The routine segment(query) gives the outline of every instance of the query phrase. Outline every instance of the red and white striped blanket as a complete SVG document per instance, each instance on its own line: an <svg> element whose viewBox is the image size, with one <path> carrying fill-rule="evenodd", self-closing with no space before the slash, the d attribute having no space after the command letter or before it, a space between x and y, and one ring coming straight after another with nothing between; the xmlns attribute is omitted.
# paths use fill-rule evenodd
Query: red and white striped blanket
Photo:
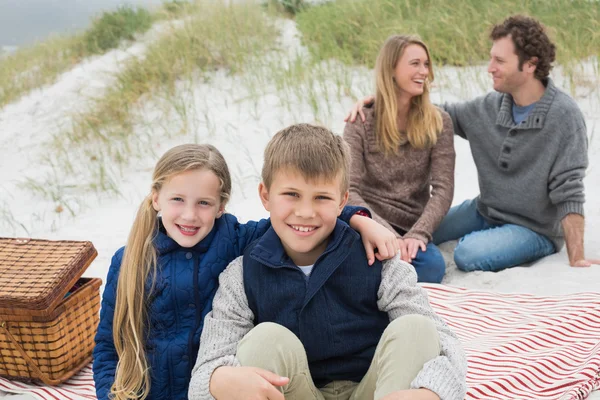
<svg viewBox="0 0 600 400"><path fill-rule="evenodd" d="M466 350L469 364L467 378L468 390L467 399L536 400L547 399L566 400L587 398L591 391L600 389L600 293L583 293L560 296L545 297L523 294L502 294L456 288L432 284L426 284L431 304L438 313L458 335ZM42 400L95 399L91 365L65 384L55 387L15 382L0 378L0 391L19 393L28 393Z"/></svg>

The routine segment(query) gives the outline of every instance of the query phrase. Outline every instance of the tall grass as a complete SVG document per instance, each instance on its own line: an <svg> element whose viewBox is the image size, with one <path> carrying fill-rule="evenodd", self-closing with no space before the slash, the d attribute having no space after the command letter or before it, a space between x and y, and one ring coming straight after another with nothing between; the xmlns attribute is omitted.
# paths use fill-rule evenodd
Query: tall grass
<svg viewBox="0 0 600 400"><path fill-rule="evenodd" d="M356 63L373 67L379 48L390 34L415 33L420 35L430 47L434 61L439 63L462 66L479 62L488 59L490 45L489 32L493 24L498 23L511 14L520 13L529 15L539 19L548 27L550 34L557 46L558 63L565 64L600 54L600 2L585 0L508 0L500 2L493 0L470 0L449 2L444 0L335 0L297 13L297 22L305 40L316 59L335 58L347 63Z"/></svg>
<svg viewBox="0 0 600 400"><path fill-rule="evenodd" d="M171 31L165 33L155 42L149 45L143 58L132 57L116 75L115 81L101 97L94 99L84 111L74 116L71 129L61 132L54 137L51 154L44 164L58 170L58 176L70 176L77 184L78 189L103 191L107 190L118 191L117 183L121 169L126 167L135 159L142 157L152 150L153 137L146 117L141 115L143 102L152 102L185 114L188 110L181 102L182 83L191 78L201 78L204 72L222 68L233 74L248 69L247 63L254 55L264 53L272 45L277 36L275 28L260 7L244 4L230 5L211 3L209 7L198 7L196 12L188 15L178 24L171 25ZM160 123L164 123L166 130L161 140L180 133L180 129L169 129L169 120L173 116L159 108L155 111L162 115L152 118Z"/></svg>
<svg viewBox="0 0 600 400"><path fill-rule="evenodd" d="M176 17L188 7L187 2L179 0L172 0L164 4L162 9L151 12L142 8L121 7L114 11L105 12L98 17L94 19L89 29L81 33L68 36L55 36L33 45L19 49L14 53L0 57L0 108L14 101L31 90L54 82L59 75L66 71L86 57L103 53L118 46L123 40L132 40L135 35L147 31L155 20Z"/></svg>

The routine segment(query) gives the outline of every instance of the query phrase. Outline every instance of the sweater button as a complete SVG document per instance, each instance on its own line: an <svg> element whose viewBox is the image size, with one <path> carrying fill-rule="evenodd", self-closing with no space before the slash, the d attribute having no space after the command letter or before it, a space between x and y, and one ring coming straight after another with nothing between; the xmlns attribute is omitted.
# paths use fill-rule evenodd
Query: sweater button
<svg viewBox="0 0 600 400"><path fill-rule="evenodd" d="M508 167L508 163L506 162L502 162L501 165L502 168L507 169Z"/></svg>
<svg viewBox="0 0 600 400"><path fill-rule="evenodd" d="M510 154L511 150L511 148L507 146L506 145L503 149L503 152L509 154Z"/></svg>
<svg viewBox="0 0 600 400"><path fill-rule="evenodd" d="M190 260L192 257L193 256L191 252L187 252L185 256L186 258L186 259Z"/></svg>
<svg viewBox="0 0 600 400"><path fill-rule="evenodd" d="M514 131L510 131L509 135L512 137L516 136L517 133Z"/></svg>
<svg viewBox="0 0 600 400"><path fill-rule="evenodd" d="M195 304L193 303L189 303L188 308L193 309L195 308Z"/></svg>
<svg viewBox="0 0 600 400"><path fill-rule="evenodd" d="M188 361L189 359L190 358L186 355L183 355L182 358L183 361Z"/></svg>

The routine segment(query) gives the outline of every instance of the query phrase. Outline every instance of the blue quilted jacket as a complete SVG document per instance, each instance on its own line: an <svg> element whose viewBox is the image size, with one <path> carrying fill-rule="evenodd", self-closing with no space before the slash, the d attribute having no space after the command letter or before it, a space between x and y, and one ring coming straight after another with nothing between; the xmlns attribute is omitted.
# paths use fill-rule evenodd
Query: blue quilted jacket
<svg viewBox="0 0 600 400"><path fill-rule="evenodd" d="M270 227L269 219L241 224L231 214L224 214L215 224L208 236L192 248L182 248L161 229L154 241L158 256L158 267L155 286L148 305L149 324L146 339L146 356L150 367L151 389L148 399L186 399L192 369L197 357L204 318L212 307L212 301L218 285L218 276L232 260L243 254L244 248L255 239L263 235ZM108 399L113 382L118 359L113 340L112 330L117 284L124 247L115 253L109 270L103 295L99 326L95 339L93 370L97 396L100 400ZM346 221L358 210L367 209L347 206L340 218Z"/></svg>

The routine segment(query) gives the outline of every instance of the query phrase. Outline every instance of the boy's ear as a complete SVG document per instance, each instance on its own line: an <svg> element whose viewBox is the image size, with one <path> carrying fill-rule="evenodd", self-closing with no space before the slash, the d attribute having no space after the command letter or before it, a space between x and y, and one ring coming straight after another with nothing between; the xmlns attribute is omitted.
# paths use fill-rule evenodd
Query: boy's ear
<svg viewBox="0 0 600 400"><path fill-rule="evenodd" d="M266 186L263 182L260 182L258 188L259 196L264 207L266 211L270 211L269 200L269 192Z"/></svg>
<svg viewBox="0 0 600 400"><path fill-rule="evenodd" d="M342 197L339 207L338 212L338 216L342 214L341 213L346 205L348 201L349 195L349 191L345 191L345 192Z"/></svg>
<svg viewBox="0 0 600 400"><path fill-rule="evenodd" d="M158 201L158 196L159 196L158 192L154 191L153 190L151 197L152 195L152 205L154 209L156 212L160 212L160 207Z"/></svg>

